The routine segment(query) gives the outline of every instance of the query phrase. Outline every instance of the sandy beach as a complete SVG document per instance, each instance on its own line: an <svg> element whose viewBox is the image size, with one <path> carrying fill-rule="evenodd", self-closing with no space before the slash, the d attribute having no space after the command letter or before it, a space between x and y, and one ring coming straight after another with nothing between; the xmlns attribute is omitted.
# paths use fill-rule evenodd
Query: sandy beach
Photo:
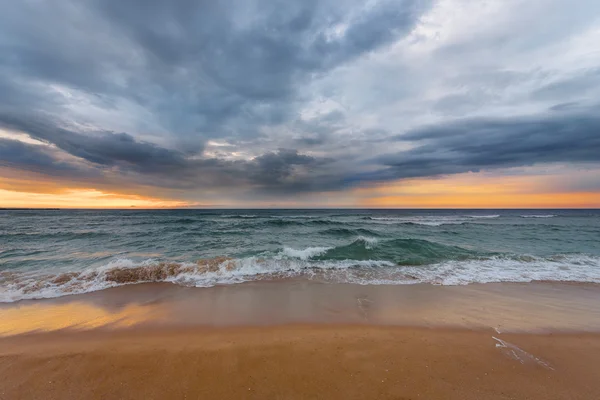
<svg viewBox="0 0 600 400"><path fill-rule="evenodd" d="M474 285L460 287L328 285L291 281L266 282L205 289L183 288L172 285L139 285L77 296L5 304L0 307L0 399L140 399L223 398L292 399L317 398L329 399L370 398L409 399L592 399L600 397L600 337L597 333L598 286L551 283Z"/></svg>
<svg viewBox="0 0 600 400"><path fill-rule="evenodd" d="M600 357L600 336L587 334L537 335L509 334L501 335L485 331L363 326L341 326L301 325L296 326L162 330L157 331L140 329L117 332L60 333L15 337L0 341L0 395L2 399L152 399L214 398L299 399L311 398L334 399L443 399L594 399L600 396L600 371L595 367ZM500 336L503 343L493 339Z"/></svg>

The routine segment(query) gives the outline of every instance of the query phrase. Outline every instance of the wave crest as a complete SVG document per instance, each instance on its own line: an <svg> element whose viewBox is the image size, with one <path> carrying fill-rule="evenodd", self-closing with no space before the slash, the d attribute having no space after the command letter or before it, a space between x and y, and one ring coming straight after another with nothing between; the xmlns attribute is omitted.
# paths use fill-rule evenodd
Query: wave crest
<svg viewBox="0 0 600 400"><path fill-rule="evenodd" d="M303 260L307 260L314 257L325 254L325 253L333 248L329 247L309 247L305 249L294 249L289 247L285 247L282 252L282 254L289 257L296 258Z"/></svg>
<svg viewBox="0 0 600 400"><path fill-rule="evenodd" d="M152 282L168 282L185 286L205 287L266 279L277 279L301 276L306 278L336 282L362 284L406 284L423 283L445 285L461 285L473 283L551 281L593 282L600 283L600 257L584 255L556 255L545 257L522 255L509 256L504 255L448 260L426 265L416 263L403 265L387 260L365 259L322 259L314 254L322 252L322 248L309 248L290 253L299 257L282 258L283 253L276 257L252 257L237 259L226 257L201 259L194 263L171 262L150 260L137 263L127 259L115 260L102 267L76 272L58 272L54 274L36 275L30 272L0 272L0 302L12 302L24 299L48 298L90 292L123 285ZM347 246L365 246L358 240ZM417 247L427 246L426 243L411 243ZM332 249L322 255L331 255Z"/></svg>

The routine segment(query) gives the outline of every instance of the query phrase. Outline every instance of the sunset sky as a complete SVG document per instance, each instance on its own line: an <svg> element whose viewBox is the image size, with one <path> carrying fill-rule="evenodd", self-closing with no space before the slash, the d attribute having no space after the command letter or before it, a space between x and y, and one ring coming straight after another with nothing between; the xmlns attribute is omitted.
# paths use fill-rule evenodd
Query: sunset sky
<svg viewBox="0 0 600 400"><path fill-rule="evenodd" d="M296 207L527 208L600 207L600 0L302 0L195 1L187 0L19 0L0 3L0 207L249 207Z"/></svg>

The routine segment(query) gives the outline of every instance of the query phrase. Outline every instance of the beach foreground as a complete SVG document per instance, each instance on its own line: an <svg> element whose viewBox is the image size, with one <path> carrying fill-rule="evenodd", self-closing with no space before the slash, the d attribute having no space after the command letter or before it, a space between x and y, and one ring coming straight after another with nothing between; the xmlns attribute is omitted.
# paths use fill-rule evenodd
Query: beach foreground
<svg viewBox="0 0 600 400"><path fill-rule="evenodd" d="M598 286L593 284L547 283L474 285L451 287L424 285L386 286L336 285L294 280L286 280L197 289L165 284L146 284L121 287L88 294L2 304L0 310L0 399L180 399L184 398L331 399L600 399L600 351Z"/></svg>
<svg viewBox="0 0 600 400"><path fill-rule="evenodd" d="M0 399L121 399L246 398L299 399L312 398L337 399L600 399L600 370L596 368L600 355L600 336L592 334L498 334L492 331L481 331L396 327L336 325L286 325L288 326L170 329L136 329L116 331L60 332L14 336L0 340Z"/></svg>

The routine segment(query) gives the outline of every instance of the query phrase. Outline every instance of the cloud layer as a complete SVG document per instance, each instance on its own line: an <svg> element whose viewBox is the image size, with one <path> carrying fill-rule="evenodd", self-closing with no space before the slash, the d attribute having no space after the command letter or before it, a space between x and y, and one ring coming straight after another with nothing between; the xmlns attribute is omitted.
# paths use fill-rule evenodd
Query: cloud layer
<svg viewBox="0 0 600 400"><path fill-rule="evenodd" d="M29 171L62 182L126 192L155 193L193 202L214 199L268 200L344 190L408 178L428 178L482 170L502 173L507 168L561 164L569 168L600 168L600 3L590 0L576 0L574 4L558 0L498 0L485 2L457 0L302 1L293 3L275 0L232 1L150 0L123 1L109 0L26 0L0 4L0 143L0 171L14 180Z"/></svg>

